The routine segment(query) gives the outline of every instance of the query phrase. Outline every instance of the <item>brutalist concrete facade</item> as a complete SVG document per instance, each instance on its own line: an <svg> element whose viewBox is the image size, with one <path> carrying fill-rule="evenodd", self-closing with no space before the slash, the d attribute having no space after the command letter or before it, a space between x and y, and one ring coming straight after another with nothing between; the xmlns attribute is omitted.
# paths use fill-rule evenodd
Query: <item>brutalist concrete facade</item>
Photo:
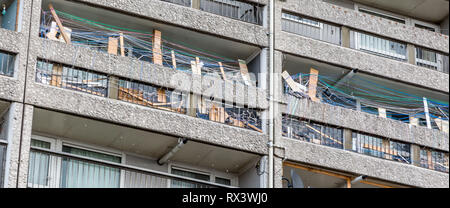
<svg viewBox="0 0 450 208"><path fill-rule="evenodd" d="M17 54L18 62L14 77L0 76L0 99L10 102L14 117L12 139L8 146L11 156L8 171L8 187L26 187L32 123L34 108L41 108L175 136L183 137L204 143L262 155L268 155L268 130L261 133L178 114L140 106L115 100L35 83L36 61L42 59L103 73L109 75L132 79L164 87L181 89L186 92L206 95L211 81L226 93L216 96L221 99L264 111L267 124L269 103L274 102L274 138L275 142L274 179L275 187L282 187L283 161L289 161L308 164L416 187L449 187L448 174L409 165L286 138L282 136L282 115L290 111L294 116L422 146L449 152L448 134L435 130L413 126L363 113L301 99L294 112L289 109L289 98L283 95L283 82L280 75L283 70L282 56L286 54L308 58L349 68L357 68L365 73L445 93L449 92L449 75L410 64L363 53L358 51L283 32L281 28L281 11L289 11L311 17L436 50L449 54L448 36L405 26L317 0L275 0L275 66L273 75L275 94L270 101L267 89L256 88L245 95L240 89L247 87L241 84L229 85L220 80L208 80L164 67L142 62L131 58L115 56L38 37L42 0L23 1L21 30L16 32L0 29L0 50ZM191 30L267 49L269 45L267 20L261 26L157 0L73 0L73 1ZM195 80L205 84L193 88L171 82L171 77L183 77L189 81ZM265 5L265 19L268 19L268 0L248 0ZM150 70L128 70L134 66ZM270 84L268 78L260 80ZM141 119L136 119L135 115L141 115Z"/></svg>

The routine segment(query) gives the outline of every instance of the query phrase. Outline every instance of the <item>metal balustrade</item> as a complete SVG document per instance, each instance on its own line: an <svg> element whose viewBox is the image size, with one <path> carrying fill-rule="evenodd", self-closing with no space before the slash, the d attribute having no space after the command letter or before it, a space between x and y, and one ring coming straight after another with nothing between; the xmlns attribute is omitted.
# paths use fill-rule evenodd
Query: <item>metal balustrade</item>
<svg viewBox="0 0 450 208"><path fill-rule="evenodd" d="M294 33L303 36L323 41L337 45L341 45L341 28L338 26L319 21L296 15L284 12L282 14L282 30L288 32Z"/></svg>
<svg viewBox="0 0 450 208"><path fill-rule="evenodd" d="M232 188L234 187L172 174L123 164L118 161L108 161L75 155L69 153L52 151L44 148L32 147L30 154L28 178L28 187L31 188L171 188Z"/></svg>
<svg viewBox="0 0 450 208"><path fill-rule="evenodd" d="M407 44L387 39L377 36L355 31L350 31L350 47L359 50L376 55L396 60L401 61L407 61Z"/></svg>
<svg viewBox="0 0 450 208"><path fill-rule="evenodd" d="M283 136L290 138L296 139L317 144L336 148L343 149L343 128L334 127L306 121L296 118L290 116L284 115L282 122L282 130Z"/></svg>
<svg viewBox="0 0 450 208"><path fill-rule="evenodd" d="M186 113L187 104L188 98L188 94L181 92L174 91L170 89L164 88L124 79L119 79L118 100L155 108L169 111L184 114Z"/></svg>
<svg viewBox="0 0 450 208"><path fill-rule="evenodd" d="M263 21L263 7L259 4L241 1L233 0L200 0L200 10L219 15L251 23L259 25L262 25Z"/></svg>
<svg viewBox="0 0 450 208"><path fill-rule="evenodd" d="M93 72L88 71L88 70L71 67L40 60L36 64L36 82L57 87L78 91L91 94L100 96L105 97L107 96L107 86L108 80L107 76L99 73Z"/></svg>
<svg viewBox="0 0 450 208"><path fill-rule="evenodd" d="M442 72L448 74L449 74L449 56L440 53L427 49L419 47L416 47L416 65L430 69Z"/></svg>
<svg viewBox="0 0 450 208"><path fill-rule="evenodd" d="M411 145L409 144L400 142L368 135L360 133L352 132L352 150L359 153L376 157L411 164Z"/></svg>
<svg viewBox="0 0 450 208"><path fill-rule="evenodd" d="M449 173L449 153L447 153L427 148L421 148L420 153L420 166L426 168L442 172Z"/></svg>
<svg viewBox="0 0 450 208"><path fill-rule="evenodd" d="M8 53L0 51L0 75L2 75L12 77L14 73L15 63L15 55Z"/></svg>

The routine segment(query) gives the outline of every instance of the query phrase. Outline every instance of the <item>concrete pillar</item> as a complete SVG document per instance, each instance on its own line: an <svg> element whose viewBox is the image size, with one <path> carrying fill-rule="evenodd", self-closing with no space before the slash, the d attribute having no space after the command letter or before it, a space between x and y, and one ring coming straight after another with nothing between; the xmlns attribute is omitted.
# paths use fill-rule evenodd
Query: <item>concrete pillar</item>
<svg viewBox="0 0 450 208"><path fill-rule="evenodd" d="M114 76L110 76L108 82L108 98L114 99L118 99L119 91L119 78Z"/></svg>
<svg viewBox="0 0 450 208"><path fill-rule="evenodd" d="M282 180L283 174L283 159L275 156L274 159L274 188L283 188Z"/></svg>
<svg viewBox="0 0 450 208"><path fill-rule="evenodd" d="M342 26L341 31L341 38L342 46L345 47L350 48L350 29L348 27Z"/></svg>
<svg viewBox="0 0 450 208"><path fill-rule="evenodd" d="M411 146L411 159L412 164L416 166L420 166L420 146L413 144Z"/></svg>
<svg viewBox="0 0 450 208"><path fill-rule="evenodd" d="M352 130L348 129L344 129L343 135L344 137L344 150L352 150L353 148Z"/></svg>
<svg viewBox="0 0 450 208"><path fill-rule="evenodd" d="M200 9L200 0L194 0L190 1L192 2L192 8L199 9Z"/></svg>
<svg viewBox="0 0 450 208"><path fill-rule="evenodd" d="M18 188L27 188L28 174L29 159L30 153L31 140L32 130L32 126L34 110L34 107L30 105L25 105L25 108L23 118L22 136L21 149L21 155L19 163L19 171L18 184Z"/></svg>
<svg viewBox="0 0 450 208"><path fill-rule="evenodd" d="M7 139L8 142L7 147L7 152L5 169L5 187L14 188L26 188L27 180L28 168L29 154L31 138L31 129L33 117L33 106L29 105L25 105L25 110L23 104L19 103L12 103L10 107L9 115ZM22 119L24 119L23 126L23 130L22 127Z"/></svg>
<svg viewBox="0 0 450 208"><path fill-rule="evenodd" d="M416 65L416 51L415 46L411 44L407 44L407 55L408 63L415 65Z"/></svg>

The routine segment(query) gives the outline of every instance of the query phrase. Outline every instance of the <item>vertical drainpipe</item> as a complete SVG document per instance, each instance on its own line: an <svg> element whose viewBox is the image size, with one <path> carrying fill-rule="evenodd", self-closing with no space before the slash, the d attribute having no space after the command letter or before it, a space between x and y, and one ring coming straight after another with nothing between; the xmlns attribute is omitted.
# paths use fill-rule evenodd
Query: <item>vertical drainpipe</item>
<svg viewBox="0 0 450 208"><path fill-rule="evenodd" d="M270 76L269 91L269 139L268 143L269 153L268 158L269 162L269 170L268 177L269 179L268 188L274 188L274 148L273 144L274 140L274 96L273 98L274 92L274 14L275 10L274 5L274 0L270 0L269 9L269 55L269 78Z"/></svg>

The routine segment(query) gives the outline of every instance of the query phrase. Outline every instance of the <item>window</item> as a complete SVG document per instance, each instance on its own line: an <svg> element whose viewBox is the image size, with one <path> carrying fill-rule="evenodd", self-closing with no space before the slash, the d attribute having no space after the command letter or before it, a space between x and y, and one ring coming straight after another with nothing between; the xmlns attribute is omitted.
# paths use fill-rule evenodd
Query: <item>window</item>
<svg viewBox="0 0 450 208"><path fill-rule="evenodd" d="M426 26L419 24L415 24L415 27L423 29L434 32L436 32L436 29L431 27Z"/></svg>
<svg viewBox="0 0 450 208"><path fill-rule="evenodd" d="M6 155L6 145L1 143L0 144L0 188L3 187L5 175L5 171Z"/></svg>
<svg viewBox="0 0 450 208"><path fill-rule="evenodd" d="M120 188L121 173L119 169L110 167L92 162L87 162L83 160L68 157L52 155L48 153L37 151L32 149L30 153L28 184L29 187L44 188ZM31 141L31 147L52 150L61 148L63 153L67 153L72 155L85 157L98 160L117 163L121 163L121 157L111 154L105 153L98 151L74 146L68 144L64 144L58 148L55 144L55 140L36 136Z"/></svg>
<svg viewBox="0 0 450 208"><path fill-rule="evenodd" d="M392 15L387 14L377 11L371 9L363 8L358 8L358 9L360 12L375 16L381 17L389 20L404 24L406 23L406 20L403 18L396 17Z"/></svg>
<svg viewBox="0 0 450 208"><path fill-rule="evenodd" d="M5 52L1 52L0 50L0 75L8 76L12 77L14 72L15 64L15 56L12 54L10 54Z"/></svg>
<svg viewBox="0 0 450 208"><path fill-rule="evenodd" d="M186 177L190 178L195 179L206 181L210 181L210 176L207 174L195 172L184 170L177 168L172 167L171 172L172 174ZM185 182L180 180L172 179L171 182L171 188L201 188L204 186L202 185L190 182Z"/></svg>
<svg viewBox="0 0 450 208"><path fill-rule="evenodd" d="M19 19L17 19L20 6L20 0L0 0L0 28L4 28L4 29L16 31L18 28Z"/></svg>
<svg viewBox="0 0 450 208"><path fill-rule="evenodd" d="M31 151L30 154L29 170L28 172L29 178L28 183L30 187L49 187L50 178L49 174L50 162L51 158L53 160L50 155L44 153ZM50 149L52 143L40 140L32 139L31 142L31 147L36 147L44 149Z"/></svg>
<svg viewBox="0 0 450 208"><path fill-rule="evenodd" d="M231 186L231 180L229 179L218 177L216 177L215 180L216 183L224 185Z"/></svg>
<svg viewBox="0 0 450 208"><path fill-rule="evenodd" d="M120 188L120 169L96 164L75 159L63 158L62 162L61 177L61 187L64 188ZM63 146L62 151L71 154L110 162L121 163L121 159L120 157L102 153L92 151L68 146Z"/></svg>

